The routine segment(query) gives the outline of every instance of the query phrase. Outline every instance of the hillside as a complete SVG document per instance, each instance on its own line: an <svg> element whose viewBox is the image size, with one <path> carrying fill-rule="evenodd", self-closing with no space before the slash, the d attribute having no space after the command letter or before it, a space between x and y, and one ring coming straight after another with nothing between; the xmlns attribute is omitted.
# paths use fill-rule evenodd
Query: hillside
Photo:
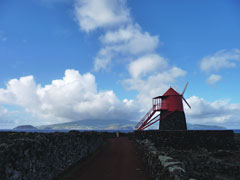
<svg viewBox="0 0 240 180"><path fill-rule="evenodd" d="M117 119L107 120L94 119L92 120L87 119L85 120L77 121L65 123L56 124L40 126L37 128L42 129L75 129L94 130L134 130L134 128L137 123L138 122L133 121ZM218 126L203 125L197 124L188 124L190 123L187 124L188 130L222 130L226 129L226 128Z"/></svg>
<svg viewBox="0 0 240 180"><path fill-rule="evenodd" d="M20 125L22 126L18 126L12 129L16 130L37 130L37 128L31 125Z"/></svg>

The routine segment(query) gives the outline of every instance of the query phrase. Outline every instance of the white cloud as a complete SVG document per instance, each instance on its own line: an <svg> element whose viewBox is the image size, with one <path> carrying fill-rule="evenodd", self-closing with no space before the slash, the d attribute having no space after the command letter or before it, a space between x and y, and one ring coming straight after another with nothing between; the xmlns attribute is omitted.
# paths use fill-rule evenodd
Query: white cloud
<svg viewBox="0 0 240 180"><path fill-rule="evenodd" d="M112 47L111 50L117 52L124 54L130 54L137 55L139 54L153 52L156 48L158 44L159 40L158 41L158 36L152 36L147 32L142 32L142 31L139 25L133 25L131 24L126 27L122 28L121 28L116 31L107 31L105 35L100 37L100 41L101 40L103 44L107 45L107 47Z"/></svg>
<svg viewBox="0 0 240 180"><path fill-rule="evenodd" d="M134 35L135 37L135 33L139 33L139 29L140 27L136 25L135 29L134 27L130 25L125 28L121 27L123 28L118 29L115 31L110 31L106 32L103 36L100 37L101 42L104 44L111 44L124 42L128 41L133 38Z"/></svg>
<svg viewBox="0 0 240 180"><path fill-rule="evenodd" d="M16 105L22 105L27 104L31 106L35 106L35 104L32 104L33 102L37 104L39 103L37 100L36 92L38 88L34 81L33 76L24 76L26 77L22 77L18 80L19 79L13 79L9 81L7 85L7 89L0 89L0 102L3 103L10 103Z"/></svg>
<svg viewBox="0 0 240 180"><path fill-rule="evenodd" d="M211 74L207 80L207 83L213 85L220 81L222 78L220 75L215 74Z"/></svg>
<svg viewBox="0 0 240 180"><path fill-rule="evenodd" d="M127 22L130 21L129 12L128 7L127 9L125 0L76 0L75 3L75 13L76 19L79 24L80 28L85 31L88 32L97 28L107 27L117 25L119 25Z"/></svg>
<svg viewBox="0 0 240 180"><path fill-rule="evenodd" d="M239 126L240 118L240 104L231 104L227 102L229 101L220 101L208 102L202 98L200 98L196 96L193 96L187 99L187 100L189 104L190 104L192 108L190 110L184 103L185 107L185 110L187 118L187 122L195 124L215 125L222 126L230 128L238 128Z"/></svg>
<svg viewBox="0 0 240 180"><path fill-rule="evenodd" d="M112 62L113 58L115 61L121 58L132 59L147 54L154 53L159 43L158 36L153 36L148 32L144 32L138 24L133 22L131 17L130 12L126 4L126 0L76 0L75 7L75 16L79 25L81 29L87 32L100 28L104 29L104 34L100 36L100 40L102 44L102 47L99 51L94 60L94 70L96 71L109 69L113 63Z"/></svg>
<svg viewBox="0 0 240 180"><path fill-rule="evenodd" d="M109 51L106 49L101 49L94 61L94 70L96 71L109 69L111 64L111 60L113 56L114 58L114 56L113 52Z"/></svg>
<svg viewBox="0 0 240 180"><path fill-rule="evenodd" d="M166 60L162 57L156 54L148 54L150 55L146 55L142 57L141 57L134 61L129 64L129 69L128 67L129 72L133 78L137 78L148 73L154 72L156 71L160 71L166 68L167 68L168 64Z"/></svg>
<svg viewBox="0 0 240 180"><path fill-rule="evenodd" d="M142 31L139 25L134 25L130 24L125 27L123 27L115 31L107 31L105 35L100 37L100 39L103 45L103 47L99 52L95 60L94 64L95 70L103 69L107 67L111 63L111 59L119 55L131 57L134 56L140 56L144 54L146 54L153 53L157 47L159 42L158 37L159 36L152 36L147 32L142 32Z"/></svg>
<svg viewBox="0 0 240 180"><path fill-rule="evenodd" d="M51 84L45 86L37 85L33 77L34 76L28 76L17 79L10 80L7 85L6 89L0 89L0 104L18 105L24 108L26 112L30 113L34 117L41 120L43 124L48 124L88 119L129 119L134 119L137 111L134 100L126 100L120 101L112 90L100 92L97 89L94 75L89 73L81 75L78 71L72 70L66 70L63 79L53 80Z"/></svg>
<svg viewBox="0 0 240 180"><path fill-rule="evenodd" d="M94 30L98 28L103 28L105 33L100 38L101 44L102 42L102 47L99 51L94 60L94 70L97 71L102 70L109 69L112 63L112 59L119 59L119 57L124 58L128 58L139 56L146 54L153 53L157 47L159 42L158 36L153 36L146 32L142 31L140 26L136 23L133 23L131 17L130 12L126 5L126 0L75 0L75 16L78 23L81 29L87 32Z"/></svg>
<svg viewBox="0 0 240 180"><path fill-rule="evenodd" d="M221 69L228 68L232 68L236 67L236 62L239 61L240 61L240 50L236 49L234 49L229 51L223 50L219 51L214 54L215 55L210 55L203 58L200 63L200 67L202 71L207 71L205 72L213 71L217 71Z"/></svg>

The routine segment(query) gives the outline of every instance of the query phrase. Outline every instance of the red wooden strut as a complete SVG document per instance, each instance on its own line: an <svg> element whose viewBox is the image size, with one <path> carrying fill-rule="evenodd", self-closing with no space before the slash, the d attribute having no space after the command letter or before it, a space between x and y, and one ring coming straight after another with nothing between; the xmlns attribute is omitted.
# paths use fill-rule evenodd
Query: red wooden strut
<svg viewBox="0 0 240 180"><path fill-rule="evenodd" d="M173 111L168 113L156 120L155 119L160 116L160 114L156 116L152 119L151 118L155 113L157 111L153 111L153 113L149 116L148 117L144 122L142 118L142 121L138 123L135 127L136 130L141 130L139 131L143 130L147 128L158 121L159 121L163 119L169 115L173 113ZM145 114L144 118L146 116Z"/></svg>
<svg viewBox="0 0 240 180"><path fill-rule="evenodd" d="M151 118L154 113L156 112L153 107L148 111L148 112L142 119L135 127L135 129L139 129L142 125L143 127L143 124L147 123L145 122L147 121Z"/></svg>

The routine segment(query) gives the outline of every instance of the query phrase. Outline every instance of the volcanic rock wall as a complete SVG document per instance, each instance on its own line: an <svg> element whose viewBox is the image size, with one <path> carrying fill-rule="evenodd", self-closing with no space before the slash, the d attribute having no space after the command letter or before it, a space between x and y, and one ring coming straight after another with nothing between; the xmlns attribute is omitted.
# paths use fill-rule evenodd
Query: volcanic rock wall
<svg viewBox="0 0 240 180"><path fill-rule="evenodd" d="M145 163L147 168L153 179L170 180L240 180L240 153L239 149L240 145L240 135L235 135L230 131L193 131L186 135L187 132L173 132L147 131L142 132L135 132L135 137L137 144L137 146Z"/></svg>
<svg viewBox="0 0 240 180"><path fill-rule="evenodd" d="M137 139L136 141L138 149L141 153L144 161L146 163L146 167L150 175L153 180L160 180L158 179L165 180L187 180L188 178L184 165L184 164L177 160L171 157L164 152L159 151L151 141L147 139L143 140L139 140Z"/></svg>
<svg viewBox="0 0 240 180"><path fill-rule="evenodd" d="M152 142L158 147L171 147L177 149L195 149L204 148L209 150L218 149L236 149L236 146L234 138L234 134L232 130L223 130L219 131L209 130L200 130L178 131L162 131L150 130L148 131L135 131L134 135L135 135L137 139L151 139Z"/></svg>
<svg viewBox="0 0 240 180"><path fill-rule="evenodd" d="M85 158L90 154L94 152L103 142L103 138L100 133L92 132L86 132L82 133L78 132L60 133L24 133L4 132L0 132L0 180L17 180L21 179L28 180L49 180L55 178L67 168L79 161Z"/></svg>

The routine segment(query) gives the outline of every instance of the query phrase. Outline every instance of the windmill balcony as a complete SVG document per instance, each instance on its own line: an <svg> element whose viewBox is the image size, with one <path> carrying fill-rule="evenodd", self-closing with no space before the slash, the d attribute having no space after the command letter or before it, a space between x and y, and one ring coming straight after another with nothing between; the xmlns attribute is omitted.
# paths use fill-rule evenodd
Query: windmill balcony
<svg viewBox="0 0 240 180"><path fill-rule="evenodd" d="M152 100L153 107L153 111L158 111L168 109L168 103L167 103L161 100L163 99L160 98L156 98Z"/></svg>

